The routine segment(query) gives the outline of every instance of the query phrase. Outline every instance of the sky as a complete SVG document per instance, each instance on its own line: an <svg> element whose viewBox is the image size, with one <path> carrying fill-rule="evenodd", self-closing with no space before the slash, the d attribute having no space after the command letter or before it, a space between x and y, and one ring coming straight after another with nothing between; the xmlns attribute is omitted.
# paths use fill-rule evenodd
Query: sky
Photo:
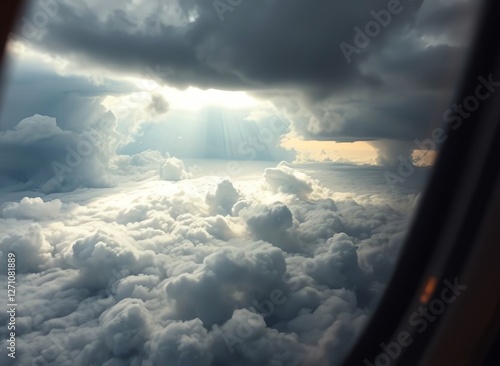
<svg viewBox="0 0 500 366"><path fill-rule="evenodd" d="M10 36L1 76L0 121L0 261L5 265L10 252L17 258L18 299L15 360L6 347L0 348L1 364L110 365L337 365L359 335L382 294L442 141L431 141L447 121L443 118L465 63L477 7L472 0L405 1L389 0L328 1L270 0L261 1L143 0L34 0L29 3ZM0 312L1 338L7 337L8 314Z"/></svg>

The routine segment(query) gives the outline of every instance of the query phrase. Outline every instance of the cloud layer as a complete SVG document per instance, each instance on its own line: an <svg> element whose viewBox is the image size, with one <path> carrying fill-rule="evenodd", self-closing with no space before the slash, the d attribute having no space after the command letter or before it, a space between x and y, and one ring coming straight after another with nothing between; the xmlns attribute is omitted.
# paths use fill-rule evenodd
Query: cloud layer
<svg viewBox="0 0 500 366"><path fill-rule="evenodd" d="M0 241L1 253L15 252L17 259L17 293L19 304L16 328L18 353L16 361L20 364L43 363L85 365L155 365L162 364L217 365L327 365L338 362L348 347L360 333L386 284L401 244L414 199L399 193L391 205L387 200L354 192L334 192L292 166L281 164L265 171L261 177L217 181L204 177L173 182L150 179L107 190L78 190L71 194L59 194L4 203L1 210L0 228L4 234ZM6 360L6 349L1 349L0 357ZM0 323L7 321L7 314L1 314Z"/></svg>
<svg viewBox="0 0 500 366"><path fill-rule="evenodd" d="M118 366L201 365L337 365L361 332L388 283L428 168L416 169L410 164L416 138L422 138L440 120L465 57L476 8L470 0L408 1L385 0L346 2L286 0L233 2L220 9L221 1L192 0L152 1L45 0L31 2L14 33L7 65L7 85L0 116L0 258L4 270L8 253L16 253L17 345L16 364L93 365ZM388 185L385 168L334 163L292 164L297 152L281 147L285 135L288 141L367 141L378 150L377 164L399 168L398 185ZM7 304L7 275L3 269L0 300ZM0 351L1 364L13 364L4 346ZM401 174L401 159L407 161L412 172ZM7 312L0 312L0 326L9 321ZM0 338L7 337L7 326L1 326ZM346 57L345 44L355 50Z"/></svg>
<svg viewBox="0 0 500 366"><path fill-rule="evenodd" d="M238 6L227 6L222 22L213 2L198 0L161 2L155 1L125 4L112 2L97 5L95 1L85 0L77 4L65 1L54 1L53 14L42 28L33 23L40 6L34 2L16 33L33 47L67 59L76 64L92 65L141 76L150 73L148 78L182 88L189 86L227 90L253 90L255 94L273 101L292 121L295 132L306 138L348 141L379 139L411 140L423 136L436 116L434 110L446 103L455 84L454 80L465 58L469 38L473 28L476 7L471 0L421 1L365 1L349 4L322 0L309 5L299 0L263 2L244 1ZM342 42L358 50L347 59L341 47ZM375 20L377 32L368 30ZM356 29L366 33L362 37ZM161 111L167 110L162 102Z"/></svg>

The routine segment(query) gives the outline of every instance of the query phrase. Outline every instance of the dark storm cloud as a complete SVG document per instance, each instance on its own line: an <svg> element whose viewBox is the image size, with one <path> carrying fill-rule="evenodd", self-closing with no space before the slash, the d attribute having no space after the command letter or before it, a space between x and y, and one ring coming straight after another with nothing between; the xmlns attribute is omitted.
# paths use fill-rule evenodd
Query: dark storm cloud
<svg viewBox="0 0 500 366"><path fill-rule="evenodd" d="M77 5L58 1L58 13L43 27L32 30L26 21L18 30L18 34L32 34L33 45L82 63L90 62L142 76L159 65L168 72L151 75L179 87L193 86L233 90L253 90L257 95L270 96L269 91L276 96L275 103L288 90L293 91L296 99L303 99L299 111L311 121L305 124L296 117L293 127L307 139L360 140L384 138L406 140L424 135L429 117L424 111L429 111L438 96L449 92L453 84L449 68L458 72L465 49L454 40L463 36L463 29L471 21L463 16L473 7L467 2L453 1L422 5L421 1L412 2L391 0L344 2L320 1L309 3L297 0L256 2L246 1L225 14L222 22L211 1L189 0L180 3L174 16L166 16L169 8L176 7L176 2L153 2L130 11L130 2L118 9L111 4L91 7L82 2ZM354 27L363 29L379 12L397 8L386 28L382 27L378 35L371 39L368 46L351 55L352 62L348 63L339 45L344 42L356 47ZM444 43L429 46L421 40L426 37L439 39L445 37ZM331 112L340 104L353 106L338 114ZM25 19L30 20L38 9L35 4Z"/></svg>
<svg viewBox="0 0 500 366"><path fill-rule="evenodd" d="M181 85L198 85L204 87L235 88L267 87L271 85L314 85L334 82L346 84L362 78L358 70L347 65L337 45L344 40L350 40L353 35L352 27L367 22L368 12L359 11L359 4L350 4L351 11L329 1L308 4L297 0L274 2L246 2L224 22L220 22L212 2L194 1L181 2L185 16L194 11L199 15L194 22L179 26L161 24L161 14L153 14L148 18L160 25L153 31L148 32L143 19L134 21L131 14L126 14L119 10L111 10L104 21L99 19L99 8L91 9L85 6L59 4L59 12L39 32L41 39L32 43L54 52L102 62L117 67L142 73L147 66L164 65L175 71L168 77L169 82ZM367 9L385 8L387 0L372 2ZM17 32L29 34L29 27L21 28ZM34 17L27 14L26 19Z"/></svg>

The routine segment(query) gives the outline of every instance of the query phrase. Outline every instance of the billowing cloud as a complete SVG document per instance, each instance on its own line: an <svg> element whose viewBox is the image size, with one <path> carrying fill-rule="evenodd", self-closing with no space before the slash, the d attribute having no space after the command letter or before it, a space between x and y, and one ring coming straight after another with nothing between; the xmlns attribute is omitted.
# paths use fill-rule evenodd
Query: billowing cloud
<svg viewBox="0 0 500 366"><path fill-rule="evenodd" d="M11 202L3 205L0 210L2 218L25 219L31 219L40 221L46 219L51 219L56 218L60 215L60 211L63 203L57 199L52 201L44 202L39 196L32 199L25 197L19 203L15 202Z"/></svg>
<svg viewBox="0 0 500 366"><path fill-rule="evenodd" d="M240 194L229 180L223 180L218 184L216 189L214 193L208 193L206 200L207 204L211 207L212 212L220 212L223 214L229 214L233 211L233 206L237 203L240 198Z"/></svg>
<svg viewBox="0 0 500 366"><path fill-rule="evenodd" d="M241 179L216 181L206 176L173 182L160 180L156 172L151 170L149 179L126 183L126 191L121 187L104 190L79 189L70 194L59 194L57 199L25 198L3 204L0 225L5 234L0 243L1 253L15 252L17 260L17 294L24 302L16 324L17 346L16 361L21 363L46 362L61 364L71 361L74 365L101 364L154 365L167 360L174 364L212 365L217 364L268 365L332 364L339 361L350 344L360 333L387 282L399 249L414 201L402 190L396 200L387 201L375 195L331 191L295 165L280 165L262 175L258 173ZM151 153L132 159L142 166L146 162L162 158ZM5 349L1 349L0 358L8 360ZM35 222L28 226L21 224L28 219ZM7 314L0 314L0 322L5 322ZM285 190L278 187L296 187Z"/></svg>
<svg viewBox="0 0 500 366"><path fill-rule="evenodd" d="M187 174L185 170L184 163L180 160L174 157L170 158L167 158L161 166L160 169L160 177L165 180L174 181L178 181L186 178Z"/></svg>
<svg viewBox="0 0 500 366"><path fill-rule="evenodd" d="M1 365L21 364L153 366L158 365L337 365L363 329L389 281L428 168L416 169L411 163L416 138L422 139L439 121L468 49L466 30L473 27L474 2L466 0L412 1L380 0L345 3L323 0L312 3L296 0L222 2L196 0L148 1L50 0L30 3L12 36L0 120L0 234L1 289L0 302L7 303L7 255L16 257L16 363L6 347L0 348ZM378 150L377 165L359 166L342 163L293 163L302 139L321 146L322 141L367 141ZM398 168L397 185L386 180L387 166ZM8 324L9 314L0 311L0 324ZM403 159L412 170L400 172ZM0 338L7 338L7 327L1 326Z"/></svg>
<svg viewBox="0 0 500 366"><path fill-rule="evenodd" d="M224 15L212 2L194 0L164 4L156 1L141 4L134 12L124 11L121 3L97 7L93 1L88 0L80 3L54 2L53 15L42 28L35 25L33 20L40 8L34 3L16 32L33 46L79 63L89 63L138 75L152 74L151 79L184 88L190 85L227 90L255 90L255 94L270 99L290 116L295 131L305 138L341 140L399 139L406 140L425 135L434 107L440 108L439 101L446 101L455 84L445 77L451 66L456 74L462 65L476 9L472 1L405 2L380 0L342 6L342 12L336 2L303 3L299 1L253 2L222 6ZM348 45L357 51L346 54L340 44Z"/></svg>
<svg viewBox="0 0 500 366"><path fill-rule="evenodd" d="M14 129L0 132L0 151L2 155L0 162L0 180L3 186L15 187L19 190L26 189L38 190L43 192L64 191L72 190L79 186L94 187L102 187L111 185L106 172L107 167L119 141L119 136L113 135L114 119L112 114L104 113L100 122L89 127L80 132L68 130L62 130L55 119L45 116L36 115L23 120L16 125Z"/></svg>
<svg viewBox="0 0 500 366"><path fill-rule="evenodd" d="M151 98L151 102L148 107L149 110L155 114L159 115L164 114L169 111L169 105L168 103L162 95L157 94L153 94Z"/></svg>
<svg viewBox="0 0 500 366"><path fill-rule="evenodd" d="M282 163L276 168L269 168L265 170L264 176L267 187L272 191L290 194L294 194L300 197L307 197L313 190L311 181L307 176L302 173L287 167L286 163Z"/></svg>

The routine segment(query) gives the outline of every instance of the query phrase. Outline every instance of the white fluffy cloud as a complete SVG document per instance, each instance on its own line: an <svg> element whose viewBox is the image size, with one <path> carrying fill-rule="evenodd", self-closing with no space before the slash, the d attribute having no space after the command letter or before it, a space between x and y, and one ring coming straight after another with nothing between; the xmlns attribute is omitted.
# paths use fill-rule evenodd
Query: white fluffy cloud
<svg viewBox="0 0 500 366"><path fill-rule="evenodd" d="M208 193L207 195L206 202L210 207L213 212L220 212L223 214L227 214L232 212L233 206L237 203L240 198L240 194L234 187L232 183L228 180L223 180L218 184L216 189L214 193Z"/></svg>
<svg viewBox="0 0 500 366"><path fill-rule="evenodd" d="M18 259L16 265L16 270L20 273L38 272L43 265L51 258L52 247L47 240L41 226L37 224L33 224L28 227L27 232L20 234L11 234L5 237L0 240L0 252L5 253L15 252Z"/></svg>
<svg viewBox="0 0 500 366"><path fill-rule="evenodd" d="M282 162L278 166L277 168L269 168L265 170L264 176L267 186L271 191L291 194L295 194L300 197L305 197L313 191L312 185L309 179L302 173L289 168L286 163Z"/></svg>
<svg viewBox="0 0 500 366"><path fill-rule="evenodd" d="M161 179L171 181L178 181L186 178L187 174L185 170L184 163L179 159L173 157L171 158L167 158L164 162L160 169L160 175Z"/></svg>
<svg viewBox="0 0 500 366"><path fill-rule="evenodd" d="M62 202L58 199L47 202L45 202L39 197L32 198L24 197L19 203L15 202L11 202L4 205L1 209L2 217L6 218L21 219L45 220L47 219L56 218L60 213Z"/></svg>
<svg viewBox="0 0 500 366"><path fill-rule="evenodd" d="M65 132L58 127L54 118L38 115L34 115L33 117L24 119L15 126L13 130L0 131L0 143L5 144L14 142L19 143L28 144L38 140L42 140L57 135L62 134Z"/></svg>
<svg viewBox="0 0 500 366"><path fill-rule="evenodd" d="M16 327L17 343L16 361L20 364L42 363L84 365L217 365L326 365L338 363L348 347L359 334L381 294L401 245L409 214L414 204L413 198L402 193L394 201L352 192L335 192L324 186L297 167L281 164L250 177L220 181L202 177L173 182L155 179L127 182L113 189L81 189L71 193L15 200L5 203L1 208L0 228L5 234L0 239L0 252L15 252L17 258L17 294L20 304ZM151 167L164 160L158 154L146 153L115 164L121 175L125 166ZM178 173L187 171L180 160L170 158L167 165ZM0 350L0 357L9 364L5 348ZM0 314L0 322L5 323L7 314ZM2 338L6 335L4 326L0 331ZM26 219L36 222L25 226ZM151 178L159 176L153 169Z"/></svg>

